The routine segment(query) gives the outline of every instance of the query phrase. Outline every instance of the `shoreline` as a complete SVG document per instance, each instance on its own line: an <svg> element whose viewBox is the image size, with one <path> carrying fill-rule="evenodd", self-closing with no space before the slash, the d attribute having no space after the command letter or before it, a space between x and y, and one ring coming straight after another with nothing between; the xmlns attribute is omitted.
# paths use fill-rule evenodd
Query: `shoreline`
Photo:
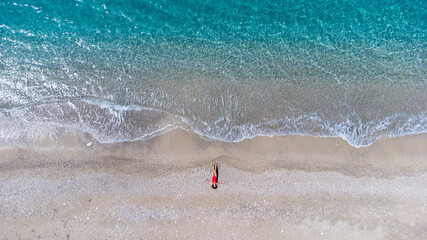
<svg viewBox="0 0 427 240"><path fill-rule="evenodd" d="M356 176L362 176L371 172L384 174L393 174L392 170L411 173L424 172L427 168L427 133L393 138L381 138L368 147L356 148L340 137L320 137L293 135L289 136L277 136L271 137L261 136L235 143L205 140L194 133L180 129L176 129L162 135L146 140L108 144L101 144L88 134L71 133L53 142L47 139L26 147L0 147L0 152L2 156L0 163L9 163L12 167L14 159L22 159L21 163L35 164L38 159L45 158L44 162L62 162L49 159L54 156L60 159L73 159L73 162L83 164L89 159L96 162L102 162L107 158L119 161L126 161L141 162L169 166L197 167L207 162L216 161L226 163L240 170L259 172L280 168L308 171L335 171ZM85 146L89 142L93 142L91 147Z"/></svg>
<svg viewBox="0 0 427 240"><path fill-rule="evenodd" d="M238 143L226 143L215 141L205 141L195 134L181 130L175 130L152 139L137 142L113 144L99 144L89 136L67 135L56 143L42 141L35 147L0 150L0 236L11 238L103 238L137 239L146 237L219 239L224 238L272 238L299 239L303 238L342 239L368 238L373 239L405 238L420 239L426 234L427 180L427 134L379 140L369 147L355 148L340 138L319 138L303 136L258 137ZM220 164L219 181L226 181L216 191L203 182L210 178L210 165L214 160ZM91 147L86 146L87 141L94 141Z"/></svg>

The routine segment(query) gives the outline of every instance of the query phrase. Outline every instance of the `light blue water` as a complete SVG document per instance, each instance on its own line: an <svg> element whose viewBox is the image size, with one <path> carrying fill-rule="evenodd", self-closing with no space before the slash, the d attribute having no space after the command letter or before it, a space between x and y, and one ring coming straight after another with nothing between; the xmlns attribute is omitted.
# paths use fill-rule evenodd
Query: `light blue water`
<svg viewBox="0 0 427 240"><path fill-rule="evenodd" d="M424 1L240 1L127 1L111 0L13 1L5 0L0 2L0 141L10 143L36 141L47 136L55 138L70 130L78 130L92 134L99 141L105 143L128 141L149 138L176 128L183 128L197 133L204 138L233 142L261 135L289 135L340 136L356 147L369 145L379 138L427 132L427 9Z"/></svg>

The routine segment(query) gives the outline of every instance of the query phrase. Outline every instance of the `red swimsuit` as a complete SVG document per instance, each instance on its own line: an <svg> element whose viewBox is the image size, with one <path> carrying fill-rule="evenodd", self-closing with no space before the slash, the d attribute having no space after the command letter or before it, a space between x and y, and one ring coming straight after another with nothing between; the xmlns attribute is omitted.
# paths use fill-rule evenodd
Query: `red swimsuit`
<svg viewBox="0 0 427 240"><path fill-rule="evenodd" d="M217 178L214 174L212 177L212 183L216 183L217 179Z"/></svg>

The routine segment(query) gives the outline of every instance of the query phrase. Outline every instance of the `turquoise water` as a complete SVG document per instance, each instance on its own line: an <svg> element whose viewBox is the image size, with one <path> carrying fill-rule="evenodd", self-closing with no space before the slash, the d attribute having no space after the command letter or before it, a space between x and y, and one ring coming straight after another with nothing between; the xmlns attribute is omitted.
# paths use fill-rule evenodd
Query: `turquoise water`
<svg viewBox="0 0 427 240"><path fill-rule="evenodd" d="M204 138L233 142L257 136L292 135L307 135L327 137L342 137L355 147L366 146L383 137L393 137L427 132L427 17L426 4L421 1L142 1L95 0L32 1L0 1L0 140L11 144L31 142L47 137L56 138L71 130L77 130L89 133L102 143L130 141L149 138L180 127L195 132Z"/></svg>

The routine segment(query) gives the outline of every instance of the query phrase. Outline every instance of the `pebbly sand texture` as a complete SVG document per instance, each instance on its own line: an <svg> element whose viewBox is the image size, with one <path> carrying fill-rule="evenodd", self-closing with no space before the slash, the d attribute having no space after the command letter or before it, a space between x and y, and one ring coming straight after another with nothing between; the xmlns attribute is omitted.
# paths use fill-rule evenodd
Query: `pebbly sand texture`
<svg viewBox="0 0 427 240"><path fill-rule="evenodd" d="M295 136L277 137L259 137L239 143L227 143L206 141L191 133L179 129L158 137L144 141L111 145L98 143L89 136L81 137L71 134L55 142L43 141L31 147L23 148L3 147L0 151L0 239L171 239L175 238L198 239L427 239L427 134L380 140L371 146L357 149L338 138L319 138ZM214 191L205 181L210 181L210 166L213 161L220 163L219 181L227 181ZM85 145L92 140L94 146Z"/></svg>

